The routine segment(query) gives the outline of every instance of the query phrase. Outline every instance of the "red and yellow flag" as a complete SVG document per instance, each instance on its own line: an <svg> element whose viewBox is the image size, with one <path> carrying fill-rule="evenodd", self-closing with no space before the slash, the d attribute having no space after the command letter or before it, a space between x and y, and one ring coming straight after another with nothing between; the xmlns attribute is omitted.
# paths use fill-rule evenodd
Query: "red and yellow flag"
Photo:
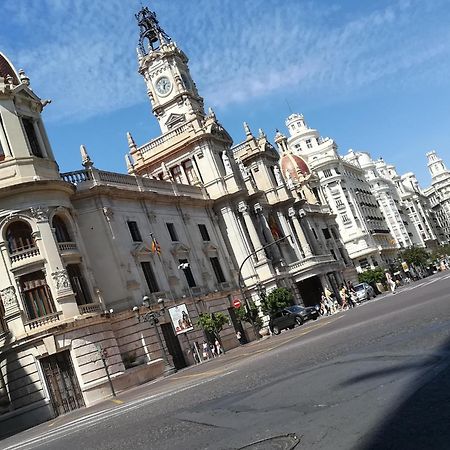
<svg viewBox="0 0 450 450"><path fill-rule="evenodd" d="M161 253L161 248L155 237L152 237L151 249L152 253L157 253L159 256Z"/></svg>

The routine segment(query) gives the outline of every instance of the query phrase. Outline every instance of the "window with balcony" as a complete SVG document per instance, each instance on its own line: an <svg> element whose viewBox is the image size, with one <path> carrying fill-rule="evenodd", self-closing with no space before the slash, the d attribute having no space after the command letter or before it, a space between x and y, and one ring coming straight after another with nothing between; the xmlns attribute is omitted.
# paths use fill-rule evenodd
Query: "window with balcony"
<svg viewBox="0 0 450 450"><path fill-rule="evenodd" d="M67 242L72 242L72 239L69 233L66 225L64 221L61 217L55 215L52 221L52 227L54 228L56 239L58 243Z"/></svg>
<svg viewBox="0 0 450 450"><path fill-rule="evenodd" d="M49 286L47 284L44 273L41 271L37 271L20 277L19 283L28 318L31 320L41 317L43 317L56 312Z"/></svg>
<svg viewBox="0 0 450 450"><path fill-rule="evenodd" d="M184 273L185 277L189 287L191 288L196 287L196 283L189 264L186 267L182 269ZM188 263L187 259L179 259L179 265Z"/></svg>
<svg viewBox="0 0 450 450"><path fill-rule="evenodd" d="M202 224L198 224L198 227L202 237L202 240L206 242L211 240L210 239L210 238L206 225Z"/></svg>
<svg viewBox="0 0 450 450"><path fill-rule="evenodd" d="M12 255L16 253L36 247L34 239L32 235L32 231L31 227L28 223L21 221L16 221L9 225L6 232L6 241L7 239L9 253Z"/></svg>
<svg viewBox="0 0 450 450"><path fill-rule="evenodd" d="M83 305L87 304L92 303L92 301L87 284L85 280L81 271L80 265L76 264L69 264L66 268L69 278L72 289L74 291L77 305Z"/></svg>
<svg viewBox="0 0 450 450"><path fill-rule="evenodd" d="M34 125L32 119L24 117L22 117L22 121L24 128L26 136L27 136L30 147L31 153L35 156L42 158L43 156L42 149L41 149Z"/></svg>
<svg viewBox="0 0 450 450"><path fill-rule="evenodd" d="M226 281L225 277L222 270L219 260L217 257L211 257L210 260L211 264L217 280L220 284Z"/></svg>
<svg viewBox="0 0 450 450"><path fill-rule="evenodd" d="M144 276L150 293L159 292L159 287L152 268L150 262L141 262L141 267L143 271Z"/></svg>
<svg viewBox="0 0 450 450"><path fill-rule="evenodd" d="M142 242L142 238L138 227L137 222L133 221L127 221L127 224L132 238L134 242Z"/></svg>

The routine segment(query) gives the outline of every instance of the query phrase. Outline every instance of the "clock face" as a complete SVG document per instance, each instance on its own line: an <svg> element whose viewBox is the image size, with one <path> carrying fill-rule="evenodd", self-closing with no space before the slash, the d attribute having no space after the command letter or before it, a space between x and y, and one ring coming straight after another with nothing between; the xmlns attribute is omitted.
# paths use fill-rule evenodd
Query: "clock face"
<svg viewBox="0 0 450 450"><path fill-rule="evenodd" d="M165 75L157 80L155 84L156 90L159 95L164 96L169 94L172 88L172 84L170 80Z"/></svg>

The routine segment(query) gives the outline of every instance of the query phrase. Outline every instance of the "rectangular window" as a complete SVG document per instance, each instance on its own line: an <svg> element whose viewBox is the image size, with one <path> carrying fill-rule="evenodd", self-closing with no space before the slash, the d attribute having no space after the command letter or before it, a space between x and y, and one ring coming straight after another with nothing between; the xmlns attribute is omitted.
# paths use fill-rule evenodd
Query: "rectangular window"
<svg viewBox="0 0 450 450"><path fill-rule="evenodd" d="M307 148L309 148L309 149L313 147L311 141L311 139L308 139L304 142L306 142Z"/></svg>
<svg viewBox="0 0 450 450"><path fill-rule="evenodd" d="M327 178L332 176L332 173L330 169L326 169L323 171L324 177L326 177Z"/></svg>
<svg viewBox="0 0 450 450"><path fill-rule="evenodd" d="M183 184L183 175L180 166L176 166L170 169L173 178L176 183Z"/></svg>
<svg viewBox="0 0 450 450"><path fill-rule="evenodd" d="M137 224L135 221L127 221L127 224L132 238L134 242L142 242L142 238Z"/></svg>
<svg viewBox="0 0 450 450"><path fill-rule="evenodd" d="M46 282L45 276L42 271L37 271L20 277L20 285L28 317L31 320L51 314L55 312L55 309L50 290Z"/></svg>
<svg viewBox="0 0 450 450"><path fill-rule="evenodd" d="M182 269L186 278L189 288L196 287L195 279L194 279L190 266L185 267L187 268ZM188 263L187 259L179 259L179 264L186 264Z"/></svg>
<svg viewBox="0 0 450 450"><path fill-rule="evenodd" d="M182 163L189 184L193 185L197 183L199 181L197 175L196 175L192 160L187 160Z"/></svg>
<svg viewBox="0 0 450 450"><path fill-rule="evenodd" d="M167 228L170 236L171 240L176 242L179 241L174 224L172 223L166 223Z"/></svg>
<svg viewBox="0 0 450 450"><path fill-rule="evenodd" d="M80 266L77 264L69 264L66 268L68 273L70 282L73 290L75 293L76 301L77 305L82 305L92 303L89 291L85 280L81 272Z"/></svg>
<svg viewBox="0 0 450 450"><path fill-rule="evenodd" d="M318 236L314 228L311 228L311 229L316 240L318 240Z"/></svg>
<svg viewBox="0 0 450 450"><path fill-rule="evenodd" d="M211 257L210 260L211 264L217 280L220 284L226 281L218 258L216 257Z"/></svg>
<svg viewBox="0 0 450 450"><path fill-rule="evenodd" d="M328 228L323 228L322 231L325 238L326 239L331 239L331 234Z"/></svg>
<svg viewBox="0 0 450 450"><path fill-rule="evenodd" d="M150 262L141 262L141 265L148 288L150 292L150 293L159 292L159 288L152 268Z"/></svg>
<svg viewBox="0 0 450 450"><path fill-rule="evenodd" d="M36 133L33 122L30 118L23 117L22 120L25 132L29 142L31 151L33 155L42 158L43 156Z"/></svg>
<svg viewBox="0 0 450 450"><path fill-rule="evenodd" d="M206 226L203 224L198 224L199 229L202 237L203 241L210 241L210 237Z"/></svg>

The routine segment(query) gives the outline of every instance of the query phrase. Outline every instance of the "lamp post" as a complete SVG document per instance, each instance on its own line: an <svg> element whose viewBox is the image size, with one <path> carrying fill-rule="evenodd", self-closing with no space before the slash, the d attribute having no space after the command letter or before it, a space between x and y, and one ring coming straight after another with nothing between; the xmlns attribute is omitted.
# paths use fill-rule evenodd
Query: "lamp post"
<svg viewBox="0 0 450 450"><path fill-rule="evenodd" d="M288 238L291 235L287 235L270 243L265 245L258 249L252 252L244 259L239 268L238 275L238 281L241 297L244 301L248 312L250 313L251 308L250 304L248 300L245 296L244 290L245 286L241 285L243 284L242 269L244 265L251 257L256 255L259 252ZM254 330L256 337L259 335L256 333L256 328L253 319L251 323Z"/></svg>
<svg viewBox="0 0 450 450"><path fill-rule="evenodd" d="M139 323L146 322L154 327L158 342L162 351L162 356L164 363L164 376L172 374L176 372L176 369L170 365L168 357L157 325L159 322L159 317L165 313L164 299L158 299L158 303L161 307L159 312L154 311L150 311L143 314L139 314L139 309L136 305L132 310L136 312L138 321ZM150 308L150 301L149 297L145 295L143 298L143 306Z"/></svg>
<svg viewBox="0 0 450 450"><path fill-rule="evenodd" d="M192 291L189 285L189 281L187 279L187 285L190 298L196 310L198 318L200 316L200 312L199 311L198 306L193 296ZM183 271L189 269L190 267L190 263L186 262L187 263L181 263L178 265L178 269ZM197 345L196 344L195 349L197 353L198 358L200 362L203 362L198 349ZM203 335L205 340L208 341L207 337L204 330L202 328ZM188 337L186 332L186 338L190 347L191 347L189 341Z"/></svg>

